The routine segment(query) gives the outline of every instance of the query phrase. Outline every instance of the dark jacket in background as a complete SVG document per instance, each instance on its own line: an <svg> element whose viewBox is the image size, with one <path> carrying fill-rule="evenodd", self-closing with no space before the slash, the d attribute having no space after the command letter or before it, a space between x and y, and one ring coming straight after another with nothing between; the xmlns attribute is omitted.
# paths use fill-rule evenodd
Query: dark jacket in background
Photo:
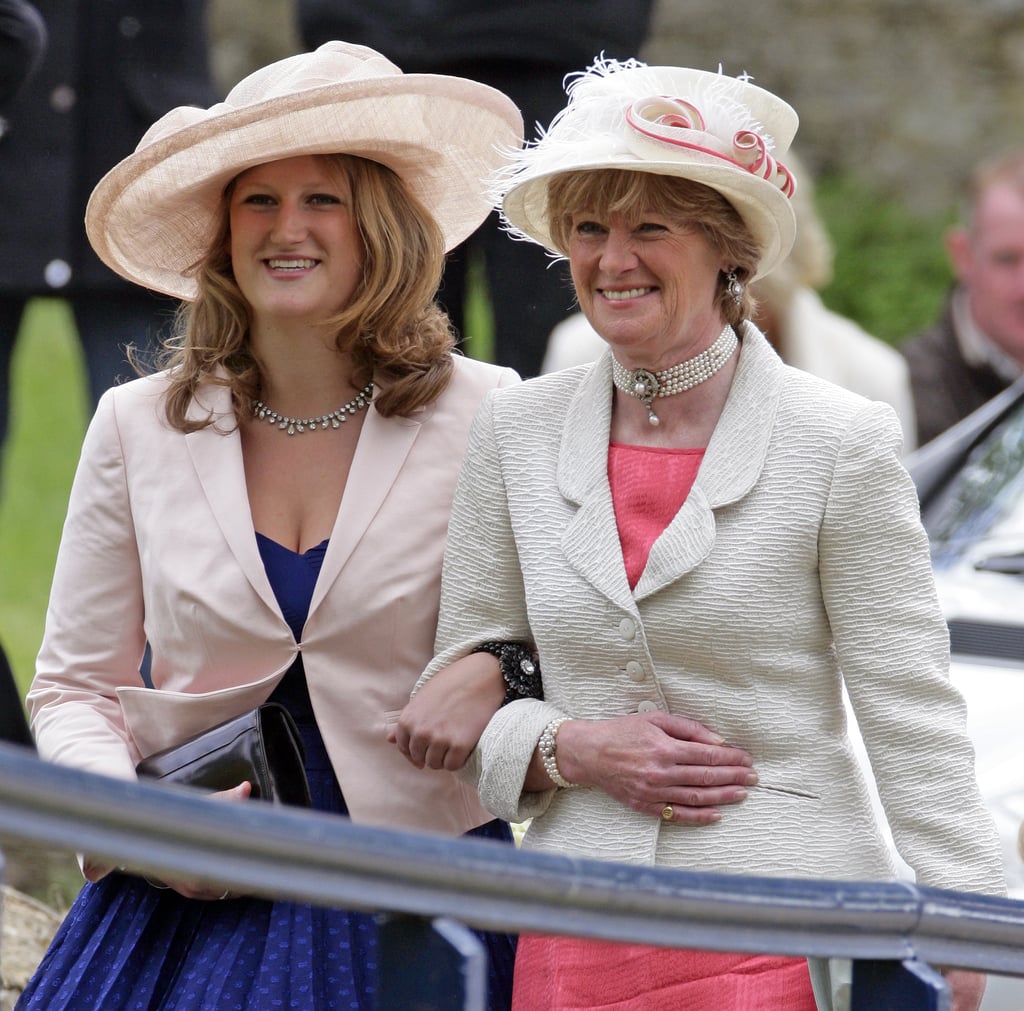
<svg viewBox="0 0 1024 1011"><path fill-rule="evenodd" d="M547 63L564 67L566 72L583 69L602 51L614 58L636 57L648 31L652 0L626 3L619 0L530 0L502 3L495 0L374 0L362 3L339 0L297 0L300 35L308 46L335 39L371 45L407 72L423 72L440 64L467 61L510 60Z"/></svg>
<svg viewBox="0 0 1024 1011"><path fill-rule="evenodd" d="M923 445L957 423L1011 384L988 365L977 366L968 363L963 356L954 327L951 293L940 317L931 328L909 339L899 349L908 362L917 428L918 444Z"/></svg>
<svg viewBox="0 0 1024 1011"><path fill-rule="evenodd" d="M145 130L169 108L186 104L210 105L217 100L210 81L204 0L35 0L49 33L49 45L36 73L5 110L6 129L0 139L0 202L3 224L0 230L0 294L73 294L78 290L127 286L100 263L88 246L83 224L85 205L93 186L110 167L132 152Z"/></svg>
<svg viewBox="0 0 1024 1011"><path fill-rule="evenodd" d="M36 9L22 0L0 0L0 110L14 96L36 68L45 49L47 40L45 26ZM16 680L6 655L0 646L0 740L31 746L33 742ZM6 127L6 120L0 118L0 138Z"/></svg>
<svg viewBox="0 0 1024 1011"><path fill-rule="evenodd" d="M47 38L45 25L37 9L23 0L0 0L0 109L10 101L36 68L46 47ZM5 130L6 122L0 124L0 137Z"/></svg>

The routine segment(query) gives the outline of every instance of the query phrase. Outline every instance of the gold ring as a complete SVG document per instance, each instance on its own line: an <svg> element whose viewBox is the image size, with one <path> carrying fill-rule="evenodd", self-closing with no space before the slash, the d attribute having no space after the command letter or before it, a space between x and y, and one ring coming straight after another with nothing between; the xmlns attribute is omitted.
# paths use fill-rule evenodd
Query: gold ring
<svg viewBox="0 0 1024 1011"><path fill-rule="evenodd" d="M674 809L672 805L666 804L661 811L661 819L667 822L672 820L674 816Z"/></svg>

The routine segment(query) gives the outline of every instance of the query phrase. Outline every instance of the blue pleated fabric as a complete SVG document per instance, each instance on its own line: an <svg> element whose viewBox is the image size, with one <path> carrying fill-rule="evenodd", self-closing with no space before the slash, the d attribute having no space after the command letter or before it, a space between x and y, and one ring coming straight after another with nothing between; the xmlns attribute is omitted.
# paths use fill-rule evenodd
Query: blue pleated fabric
<svg viewBox="0 0 1024 1011"><path fill-rule="evenodd" d="M211 902L186 899L173 891L155 889L136 876L111 874L96 884L85 884L16 1007L16 1011L271 1011L373 1011L377 985L377 927L373 914L319 907L303 903L242 898ZM271 697L291 710L303 738L313 807L345 816L347 809L312 713L300 657ZM285 616L299 639L327 541L299 555L257 534L266 570ZM489 1006L492 1011L509 1009L516 939L508 935L479 932L489 955ZM512 843L508 825L495 820L468 834Z"/></svg>

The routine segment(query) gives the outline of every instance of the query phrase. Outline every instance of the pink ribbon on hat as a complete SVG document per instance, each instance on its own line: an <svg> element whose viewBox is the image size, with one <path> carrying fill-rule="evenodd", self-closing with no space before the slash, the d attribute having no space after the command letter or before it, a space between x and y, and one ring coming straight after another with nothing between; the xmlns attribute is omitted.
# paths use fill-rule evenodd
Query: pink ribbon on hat
<svg viewBox="0 0 1024 1011"><path fill-rule="evenodd" d="M687 100L665 96L655 96L634 101L626 110L626 122L635 131L649 139L672 146L703 152L725 160L776 185L786 197L791 198L796 190L796 181L789 169L769 153L764 138L754 130L746 129L735 132L730 146L708 131L704 119L697 107ZM701 134L702 143L687 139L686 134Z"/></svg>

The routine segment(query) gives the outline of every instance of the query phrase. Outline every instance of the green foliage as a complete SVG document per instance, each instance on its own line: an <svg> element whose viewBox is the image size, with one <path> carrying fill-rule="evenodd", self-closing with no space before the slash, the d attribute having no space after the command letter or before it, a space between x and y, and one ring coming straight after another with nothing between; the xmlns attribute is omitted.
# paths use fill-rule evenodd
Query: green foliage
<svg viewBox="0 0 1024 1011"><path fill-rule="evenodd" d="M73 322L65 302L53 299L32 301L23 321L12 366L12 420L3 462L3 494L0 500L0 637L23 691L29 686L40 641L53 566L73 474L87 418L87 402L81 357Z"/></svg>
<svg viewBox="0 0 1024 1011"><path fill-rule="evenodd" d="M863 182L847 176L829 176L816 181L816 204L836 248L834 279L821 296L831 309L856 321L870 333L894 345L930 324L939 313L952 278L944 248L944 235L952 220L942 216L924 218L911 212L898 200L880 197Z"/></svg>
<svg viewBox="0 0 1024 1011"><path fill-rule="evenodd" d="M466 355L481 360L488 361L492 360L493 346L493 318L491 306L487 291L483 263L477 256L470 261L467 285L468 292L465 310L465 335L463 343L463 350Z"/></svg>

